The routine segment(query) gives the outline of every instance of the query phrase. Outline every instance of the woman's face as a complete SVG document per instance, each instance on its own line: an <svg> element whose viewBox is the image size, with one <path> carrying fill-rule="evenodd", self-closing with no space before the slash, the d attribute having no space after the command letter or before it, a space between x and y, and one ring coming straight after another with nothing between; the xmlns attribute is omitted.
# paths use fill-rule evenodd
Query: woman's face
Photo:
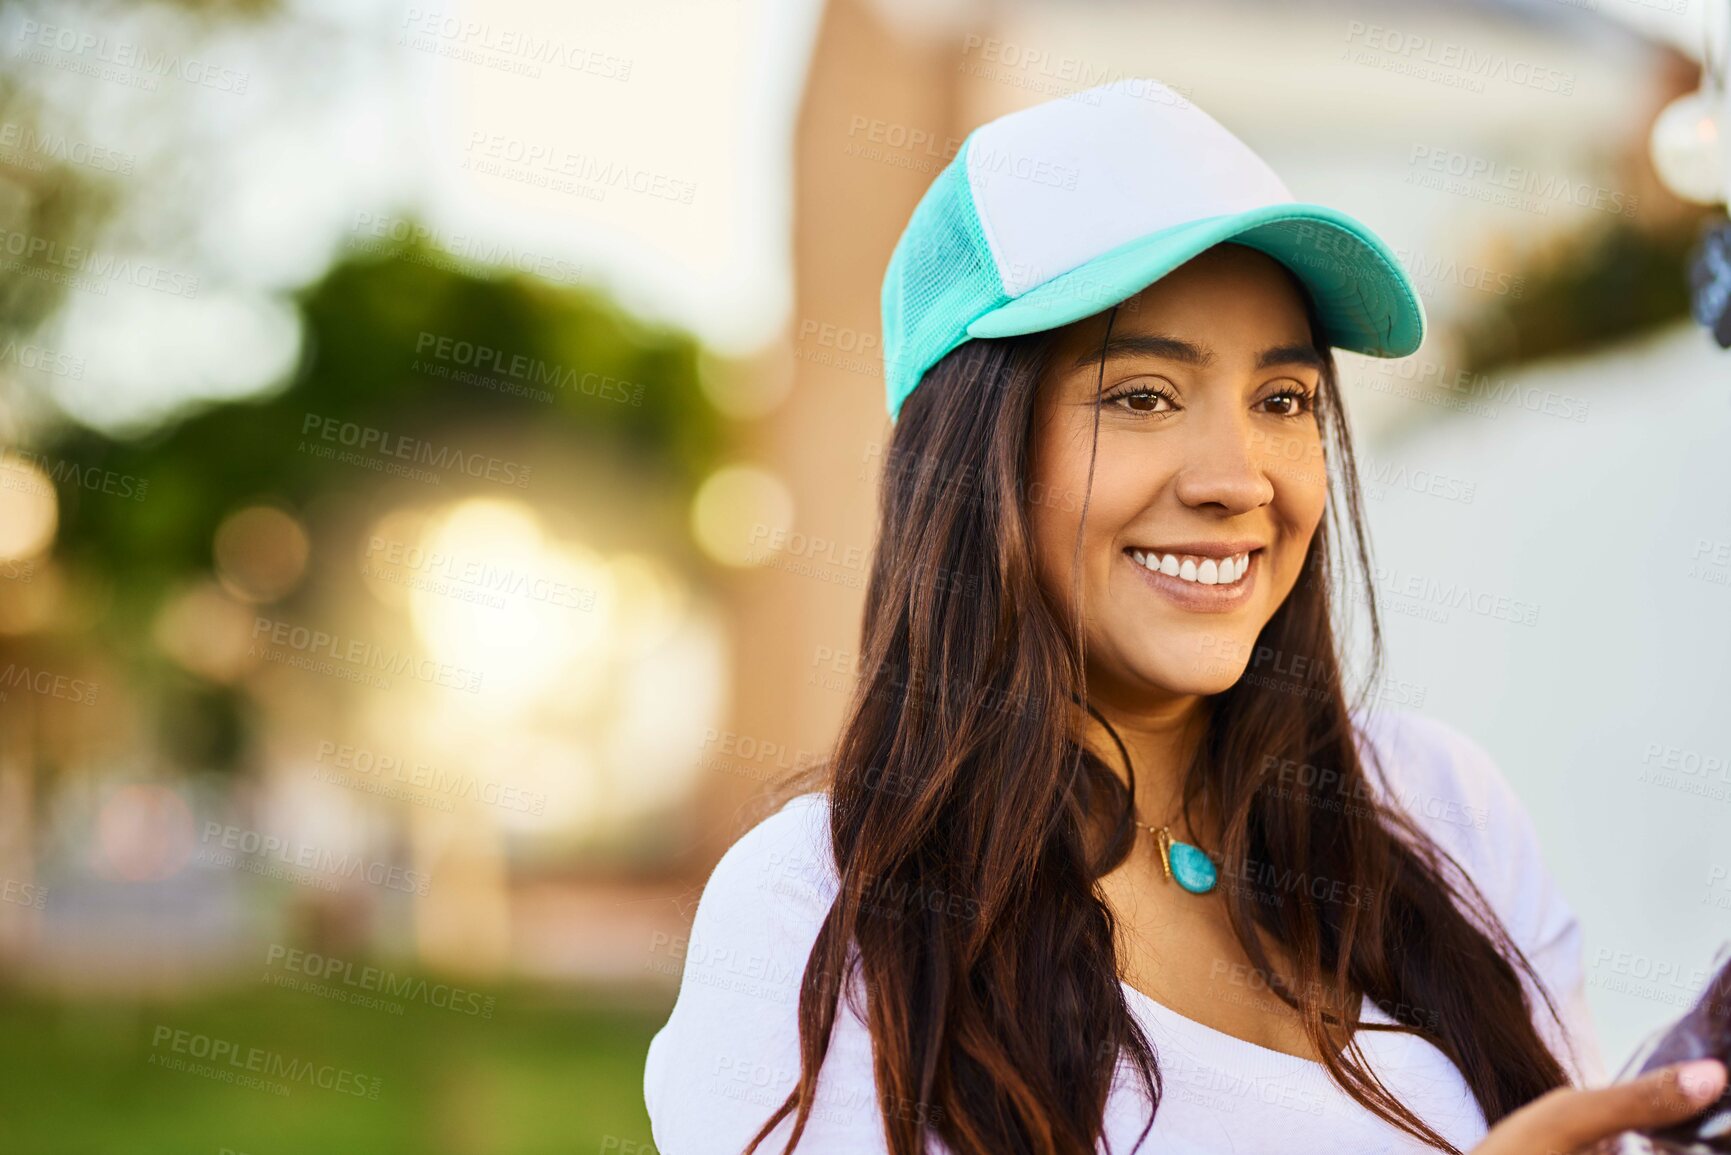
<svg viewBox="0 0 1731 1155"><path fill-rule="evenodd" d="M1104 313L1061 329L1037 399L1031 443L1028 509L1040 582L1071 613L1072 568L1079 559L1091 697L1132 709L1155 698L1219 693L1240 679L1259 633L1293 588L1325 506L1326 476L1314 406L1322 373L1297 285L1272 257L1227 243L1205 251L1118 308L1100 379ZM1098 447L1085 525L1082 520L1099 394Z"/></svg>

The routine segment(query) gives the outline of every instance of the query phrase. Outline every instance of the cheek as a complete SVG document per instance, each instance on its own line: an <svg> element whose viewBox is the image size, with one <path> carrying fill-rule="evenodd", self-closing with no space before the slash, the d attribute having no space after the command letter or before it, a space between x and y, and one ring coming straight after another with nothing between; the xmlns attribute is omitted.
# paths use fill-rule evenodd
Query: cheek
<svg viewBox="0 0 1731 1155"><path fill-rule="evenodd" d="M1079 530L1086 534L1082 541L1083 585L1098 581L1105 569L1125 505L1134 511L1146 497L1140 494L1135 461L1125 462L1123 453L1114 453L1113 439L1103 432L1096 453L1092 422L1085 419L1052 421L1036 429L1022 498L1031 534L1036 567L1044 588L1062 604L1069 605Z"/></svg>
<svg viewBox="0 0 1731 1155"><path fill-rule="evenodd" d="M1322 462L1320 441L1314 441L1304 447L1304 463L1296 467L1288 461L1270 472L1274 487L1273 510L1281 532L1290 545L1283 552L1281 571L1287 588L1295 581L1316 531L1326 511L1328 496L1327 472Z"/></svg>
<svg viewBox="0 0 1731 1155"><path fill-rule="evenodd" d="M1028 522L1037 573L1044 588L1062 604L1067 604L1071 563L1083 505L1080 487L1086 485L1086 455L1082 457L1080 478L1076 476L1074 454L1067 445L1068 438L1049 435L1037 438L1021 498Z"/></svg>
<svg viewBox="0 0 1731 1155"><path fill-rule="evenodd" d="M1315 480L1281 486L1277 482L1275 496L1276 513L1280 521L1308 539L1320 523L1327 505L1327 487L1325 478L1318 476Z"/></svg>
<svg viewBox="0 0 1731 1155"><path fill-rule="evenodd" d="M1090 486L1087 443L1065 468L1034 474L1024 501L1036 552L1035 565L1044 590L1068 613L1074 613L1072 598L1078 587L1093 623L1115 603L1115 575L1124 528L1155 501L1160 488L1145 459L1124 452L1103 435Z"/></svg>

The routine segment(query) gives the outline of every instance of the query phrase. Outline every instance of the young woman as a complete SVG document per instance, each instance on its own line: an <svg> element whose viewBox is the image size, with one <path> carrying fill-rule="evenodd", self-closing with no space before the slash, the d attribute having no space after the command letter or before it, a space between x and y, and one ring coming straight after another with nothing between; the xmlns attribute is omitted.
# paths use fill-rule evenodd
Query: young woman
<svg viewBox="0 0 1731 1155"><path fill-rule="evenodd" d="M1193 106L1151 82L1128 82L1012 115L978 129L917 209L885 281L885 350L895 431L882 485L880 534L865 607L860 686L821 779L743 836L716 867L696 912L677 1006L649 1051L645 1095L663 1155L790 1151L834 1153L1568 1152L1624 1129L1691 1116L1724 1087L1724 1069L1711 1062L1598 1092L1562 1089L1603 1077L1584 1003L1579 928L1540 860L1530 822L1484 750L1447 726L1377 700L1374 660L1354 702L1336 641L1335 607L1369 601L1368 556L1333 347L1401 356L1423 335L1423 311L1387 248L1343 213L1297 202L1253 153Z"/></svg>

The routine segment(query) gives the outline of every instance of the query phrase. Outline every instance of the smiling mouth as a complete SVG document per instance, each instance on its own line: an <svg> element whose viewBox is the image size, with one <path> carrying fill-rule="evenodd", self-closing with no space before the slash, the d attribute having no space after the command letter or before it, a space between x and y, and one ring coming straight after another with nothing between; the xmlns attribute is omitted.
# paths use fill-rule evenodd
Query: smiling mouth
<svg viewBox="0 0 1731 1155"><path fill-rule="evenodd" d="M1251 555L1261 551L1256 549L1223 556L1183 553L1165 553L1149 549L1132 548L1125 551L1132 560L1146 569L1185 581L1201 585L1235 585L1241 581L1249 568Z"/></svg>

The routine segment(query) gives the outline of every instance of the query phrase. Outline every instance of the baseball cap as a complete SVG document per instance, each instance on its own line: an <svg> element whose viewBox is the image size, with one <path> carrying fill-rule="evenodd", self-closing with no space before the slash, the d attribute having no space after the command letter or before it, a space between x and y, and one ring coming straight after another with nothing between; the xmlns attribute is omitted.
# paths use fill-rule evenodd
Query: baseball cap
<svg viewBox="0 0 1731 1155"><path fill-rule="evenodd" d="M973 129L919 201L889 260L881 295L887 405L892 420L933 363L967 340L1041 332L1083 319L1122 302L1213 245L1227 241L1260 250L1290 268L1313 297L1327 345L1379 357L1404 357L1420 347L1426 323L1420 298L1395 255L1368 227L1339 209L1296 201L1278 175L1242 141L1179 93L1152 79L1128 78L1015 111Z"/></svg>

